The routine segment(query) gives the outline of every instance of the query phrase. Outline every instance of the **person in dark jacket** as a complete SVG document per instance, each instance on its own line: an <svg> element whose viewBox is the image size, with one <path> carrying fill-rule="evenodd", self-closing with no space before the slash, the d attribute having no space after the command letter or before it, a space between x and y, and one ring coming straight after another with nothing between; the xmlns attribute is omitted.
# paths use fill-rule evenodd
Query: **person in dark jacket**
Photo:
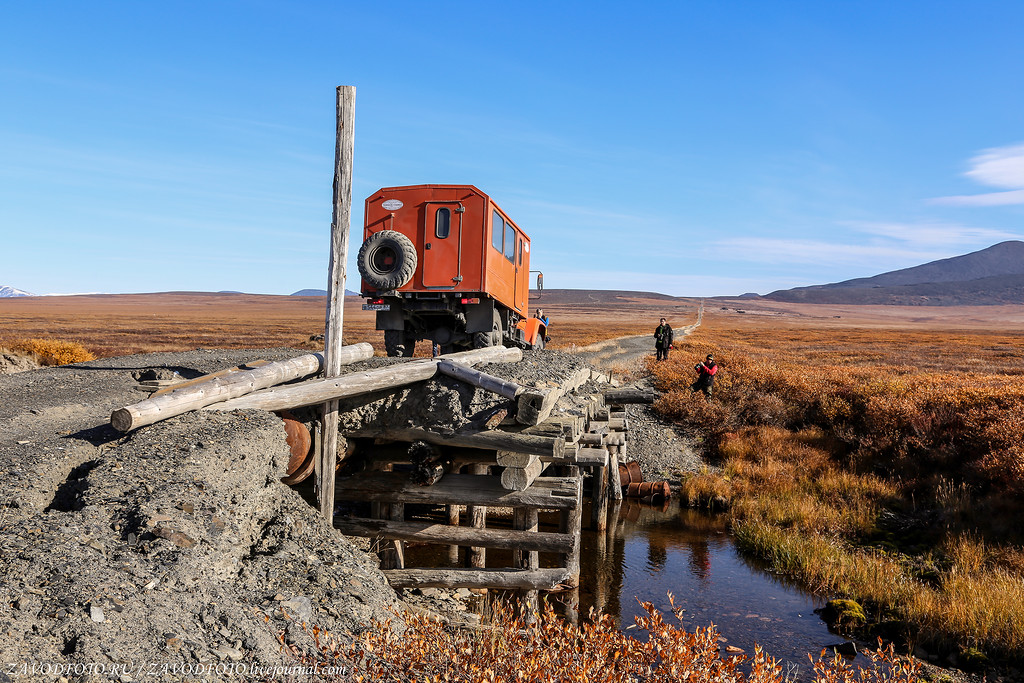
<svg viewBox="0 0 1024 683"><path fill-rule="evenodd" d="M669 351L672 347L673 339L673 332L671 326L667 323L666 318L661 318L659 326L655 330L654 335L657 361L667 360Z"/></svg>
<svg viewBox="0 0 1024 683"><path fill-rule="evenodd" d="M695 370L698 374L698 378L690 387L692 392L702 391L708 401L712 396L713 386L718 367L714 359L713 354L708 354L704 362L695 365Z"/></svg>

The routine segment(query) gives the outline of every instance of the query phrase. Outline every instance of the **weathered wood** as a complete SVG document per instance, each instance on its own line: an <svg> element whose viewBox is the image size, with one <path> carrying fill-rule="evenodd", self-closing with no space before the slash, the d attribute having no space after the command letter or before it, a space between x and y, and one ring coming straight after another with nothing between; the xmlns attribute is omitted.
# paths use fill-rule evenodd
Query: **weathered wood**
<svg viewBox="0 0 1024 683"><path fill-rule="evenodd" d="M547 419L559 399L563 396L576 390L590 378L590 368L579 368L556 388L548 389L528 390L519 395L516 420L522 424L535 425Z"/></svg>
<svg viewBox="0 0 1024 683"><path fill-rule="evenodd" d="M324 366L324 357L320 354L308 354L294 358L260 365L245 370L212 376L201 382L197 382L116 410L111 414L110 423L117 431L125 432L222 401L241 396L254 391L318 373ZM355 362L372 357L372 346L364 343L346 347L349 362Z"/></svg>
<svg viewBox="0 0 1024 683"><path fill-rule="evenodd" d="M524 490L529 487L532 483L543 471L546 465L539 458L526 467L521 468L517 467L506 467L501 474L501 482L503 487L509 490L520 491Z"/></svg>
<svg viewBox="0 0 1024 683"><path fill-rule="evenodd" d="M628 419L624 418L609 418L607 422L609 430L618 431L629 431L629 426Z"/></svg>
<svg viewBox="0 0 1024 683"><path fill-rule="evenodd" d="M206 407L207 410L225 411L243 409L281 410L320 404L329 401L398 387L429 379L435 376L440 358L457 358L461 363L472 364L495 362L514 362L522 358L521 350L501 347L489 347L453 354L436 359L416 360L368 371L350 373L343 376L309 381L284 387L275 387Z"/></svg>
<svg viewBox="0 0 1024 683"><path fill-rule="evenodd" d="M638 404L649 404L653 403L657 400L658 396L657 392L637 389L613 389L604 392L605 401L609 404L615 405Z"/></svg>
<svg viewBox="0 0 1024 683"><path fill-rule="evenodd" d="M572 535L574 539L574 545L572 550L564 555L564 564L569 575L569 585L575 587L579 585L580 565L580 535L582 523L582 514L583 508L581 499L582 489L581 484L577 489L577 503L575 507L561 510L560 532ZM579 468L575 466L568 466L563 468L565 474L569 480L580 482Z"/></svg>
<svg viewBox="0 0 1024 683"><path fill-rule="evenodd" d="M575 464L583 466L598 466L602 467L607 466L609 457L608 449L592 447L585 447L577 449L575 460Z"/></svg>
<svg viewBox="0 0 1024 683"><path fill-rule="evenodd" d="M572 549L573 539L568 534L538 532L534 529L530 530L478 529L426 522L407 521L403 522L362 518L336 518L334 526L344 535L445 545L475 546L487 548L563 553Z"/></svg>
<svg viewBox="0 0 1024 683"><path fill-rule="evenodd" d="M609 478L609 485L612 501L621 501L623 497L622 486L619 471L619 462L618 447L613 451L609 448L609 468L608 472Z"/></svg>
<svg viewBox="0 0 1024 683"><path fill-rule="evenodd" d="M422 487L409 482L407 473L395 472L369 472L346 478L339 478L336 484L336 495L338 500L417 503L478 505L500 507L534 507L542 509L566 509L578 506L580 483L578 477L539 477L526 491L508 491L501 486L500 477L465 474L449 474L434 486Z"/></svg>
<svg viewBox="0 0 1024 683"><path fill-rule="evenodd" d="M521 453L557 458L565 457L565 439L505 432L498 430L443 434L420 428L394 428L382 427L346 430L347 436L383 438L398 441L415 441L420 440L443 446L454 446Z"/></svg>
<svg viewBox="0 0 1024 683"><path fill-rule="evenodd" d="M591 517L592 528L599 533L606 531L607 515L608 491L607 481L608 475L606 466L601 466L593 468L593 487L592 496Z"/></svg>
<svg viewBox="0 0 1024 683"><path fill-rule="evenodd" d="M450 527L458 528L461 506L450 504L445 506L447 522ZM458 564L459 554L459 544L451 544L448 549L449 555L449 563L454 566Z"/></svg>
<svg viewBox="0 0 1024 683"><path fill-rule="evenodd" d="M481 530L486 527L486 517L487 509L485 505L471 504L467 506L467 516L470 527L474 529ZM483 569L486 565L486 549L481 546L470 546L467 561L468 567ZM481 464L476 464L469 467L470 475L481 479L489 474L489 466Z"/></svg>
<svg viewBox="0 0 1024 683"><path fill-rule="evenodd" d="M593 434L590 433L586 434L582 434L579 439L580 445L602 447L606 445L606 436L602 434Z"/></svg>
<svg viewBox="0 0 1024 683"><path fill-rule="evenodd" d="M453 377L467 383L484 389L510 399L514 399L525 390L523 386L483 372L476 370L465 365L447 360L443 360L438 363L437 369L441 373Z"/></svg>
<svg viewBox="0 0 1024 683"><path fill-rule="evenodd" d="M437 587L458 588L456 587L534 590L556 590L570 582L572 578L568 570L559 568L530 570L514 569L438 568L440 569L418 569L388 570L383 572L391 586L396 588Z"/></svg>
<svg viewBox="0 0 1024 683"><path fill-rule="evenodd" d="M551 534L537 534L539 527L539 517L536 509L518 509L514 511L513 524L518 533L524 533L528 536L547 536ZM513 564L518 568L533 571L539 569L539 554L536 549L528 547L524 544L513 552ZM520 596L522 607L527 614L527 619L539 610L539 596L537 590L527 590L521 592ZM558 536L566 540L566 546L561 552L571 551L574 540L570 535L558 534Z"/></svg>
<svg viewBox="0 0 1024 683"><path fill-rule="evenodd" d="M354 86L339 86L336 91L336 148L333 184L333 208L328 275L328 288L325 333L326 381L339 376L341 365L339 360L343 345L344 298L349 241L354 149L354 123L356 90ZM321 513L330 522L333 518L335 469L337 454L339 408L337 397L331 397L322 405L322 420L323 434L322 447L316 458L315 493Z"/></svg>

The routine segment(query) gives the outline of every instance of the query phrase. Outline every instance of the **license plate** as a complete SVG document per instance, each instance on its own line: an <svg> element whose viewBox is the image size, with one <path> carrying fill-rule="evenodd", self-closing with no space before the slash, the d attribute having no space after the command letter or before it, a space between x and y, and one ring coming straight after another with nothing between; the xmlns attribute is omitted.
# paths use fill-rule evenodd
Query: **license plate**
<svg viewBox="0 0 1024 683"><path fill-rule="evenodd" d="M362 310L373 311L390 311L390 304L362 304Z"/></svg>

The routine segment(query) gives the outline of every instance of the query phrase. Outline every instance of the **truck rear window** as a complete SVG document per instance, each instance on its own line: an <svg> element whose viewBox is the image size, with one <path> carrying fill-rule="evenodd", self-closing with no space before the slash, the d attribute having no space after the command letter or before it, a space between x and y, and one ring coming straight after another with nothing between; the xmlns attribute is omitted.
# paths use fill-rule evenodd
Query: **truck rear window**
<svg viewBox="0 0 1024 683"><path fill-rule="evenodd" d="M492 220L492 245L497 251L502 252L503 248L504 221L498 212L494 210Z"/></svg>
<svg viewBox="0 0 1024 683"><path fill-rule="evenodd" d="M435 225L435 234L437 238L443 239L448 237L450 233L450 223L451 213L449 208L444 207L437 209Z"/></svg>
<svg viewBox="0 0 1024 683"><path fill-rule="evenodd" d="M505 227L504 246L504 255L510 262L515 263L516 234L515 231L511 224L506 223Z"/></svg>

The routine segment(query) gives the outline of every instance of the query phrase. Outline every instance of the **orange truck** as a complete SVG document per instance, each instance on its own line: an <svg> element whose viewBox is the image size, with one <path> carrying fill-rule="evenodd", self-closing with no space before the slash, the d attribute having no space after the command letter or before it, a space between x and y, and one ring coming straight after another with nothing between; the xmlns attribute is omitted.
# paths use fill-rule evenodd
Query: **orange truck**
<svg viewBox="0 0 1024 683"><path fill-rule="evenodd" d="M416 341L427 339L444 351L502 345L531 349L544 348L548 320L529 316L530 237L487 195L472 185L430 185L382 188L366 199L364 235L357 262L362 281L360 294L368 299L362 309L376 311L376 328L383 331L388 356L412 356ZM543 278L538 276L538 290Z"/></svg>

